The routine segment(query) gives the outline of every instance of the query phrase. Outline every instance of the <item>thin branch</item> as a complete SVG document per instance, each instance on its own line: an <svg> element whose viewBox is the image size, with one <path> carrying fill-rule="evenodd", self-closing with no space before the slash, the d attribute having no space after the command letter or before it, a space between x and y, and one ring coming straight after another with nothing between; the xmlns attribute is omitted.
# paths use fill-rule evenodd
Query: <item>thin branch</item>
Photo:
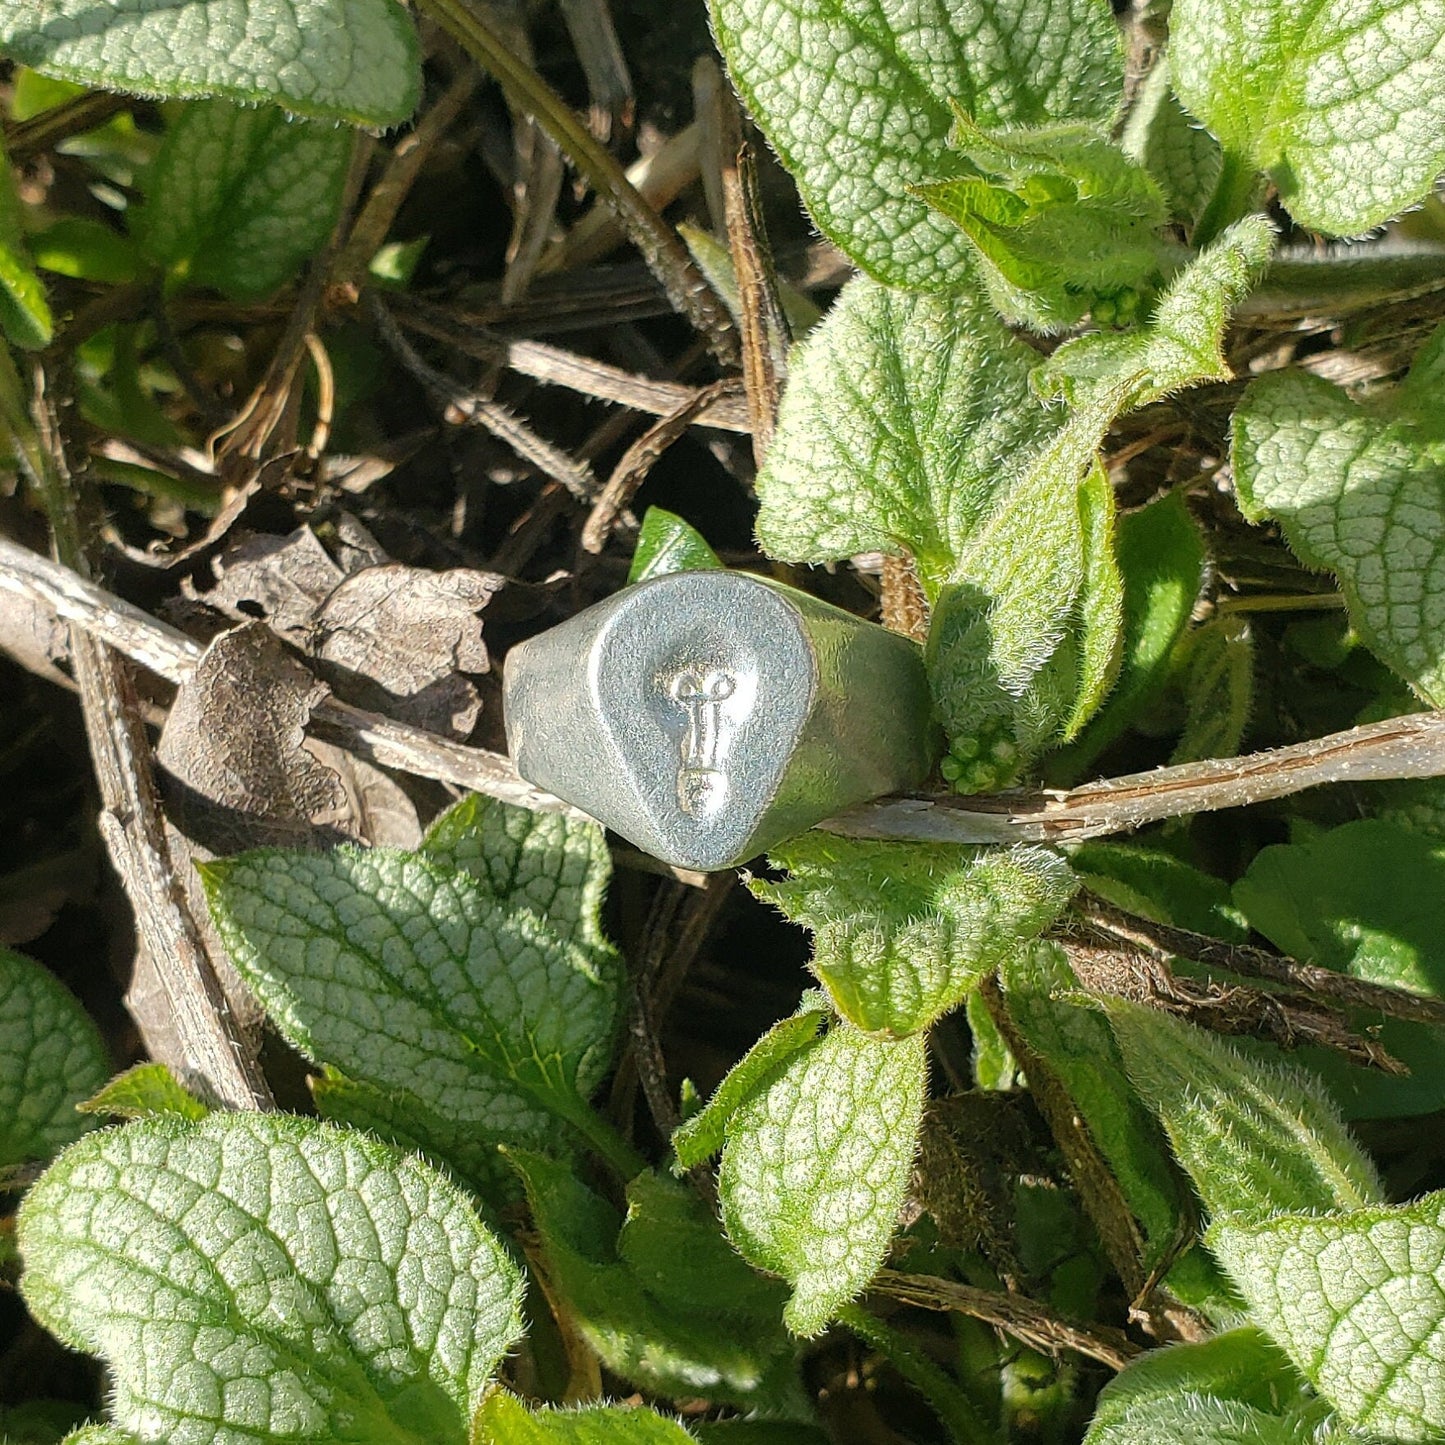
<svg viewBox="0 0 1445 1445"><path fill-rule="evenodd" d="M1390 719L1288 747L1121 777L1067 791L968 798L915 796L884 799L855 808L819 826L851 836L959 842L978 845L1070 841L1129 830L1153 821L1277 798L1327 783L1372 781L1445 775L1445 712L1428 712ZM178 682L188 675L201 651L196 642L45 558L0 537L0 588L32 598L163 676ZM507 756L459 744L331 700L316 714L347 745L380 763L542 811L577 811L520 779Z"/></svg>
<svg viewBox="0 0 1445 1445"><path fill-rule="evenodd" d="M1115 1371L1121 1370L1143 1350L1121 1330L1105 1326L1087 1327L1076 1323L1023 1296L982 1289L941 1278L883 1269L874 1279L869 1289L898 1301L929 1310L960 1313L992 1325L1037 1350L1051 1354L1067 1349L1101 1362Z"/></svg>

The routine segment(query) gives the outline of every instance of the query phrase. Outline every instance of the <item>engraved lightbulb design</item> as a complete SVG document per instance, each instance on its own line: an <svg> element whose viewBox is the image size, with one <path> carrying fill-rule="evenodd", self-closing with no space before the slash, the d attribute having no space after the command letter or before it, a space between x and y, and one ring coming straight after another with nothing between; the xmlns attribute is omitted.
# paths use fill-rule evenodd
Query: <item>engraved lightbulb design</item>
<svg viewBox="0 0 1445 1445"><path fill-rule="evenodd" d="M716 815L727 803L728 779L720 766L724 726L722 704L735 693L736 681L729 671L693 662L680 668L667 681L667 696L686 713L686 723L680 747L680 764L675 782L679 809L690 816L705 819Z"/></svg>

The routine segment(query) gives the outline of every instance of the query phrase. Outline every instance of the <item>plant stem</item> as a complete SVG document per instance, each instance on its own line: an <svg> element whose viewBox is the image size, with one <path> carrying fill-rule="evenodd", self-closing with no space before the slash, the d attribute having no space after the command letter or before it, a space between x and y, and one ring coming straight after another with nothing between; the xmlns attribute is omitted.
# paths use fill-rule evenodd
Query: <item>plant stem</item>
<svg viewBox="0 0 1445 1445"><path fill-rule="evenodd" d="M898 1332L859 1305L849 1304L839 1311L838 1321L883 1355L905 1379L924 1396L957 1445L1002 1445L998 1431L983 1416L957 1383Z"/></svg>
<svg viewBox="0 0 1445 1445"><path fill-rule="evenodd" d="M432 18L480 65L496 78L520 109L533 115L590 185L614 210L676 309L694 325L720 360L735 360L738 341L725 308L696 267L676 233L638 193L615 158L590 133L567 104L530 65L514 54L483 16L465 0L418 0L418 9Z"/></svg>
<svg viewBox="0 0 1445 1445"><path fill-rule="evenodd" d="M621 1182L626 1183L648 1169L647 1160L603 1117L584 1103L568 1115L569 1120L601 1159L615 1172Z"/></svg>
<svg viewBox="0 0 1445 1445"><path fill-rule="evenodd" d="M1221 171L1213 193L1194 229L1192 240L1196 250L1202 250L1215 240L1227 227L1250 212L1259 182L1259 175L1252 162L1237 152L1226 149L1223 154Z"/></svg>

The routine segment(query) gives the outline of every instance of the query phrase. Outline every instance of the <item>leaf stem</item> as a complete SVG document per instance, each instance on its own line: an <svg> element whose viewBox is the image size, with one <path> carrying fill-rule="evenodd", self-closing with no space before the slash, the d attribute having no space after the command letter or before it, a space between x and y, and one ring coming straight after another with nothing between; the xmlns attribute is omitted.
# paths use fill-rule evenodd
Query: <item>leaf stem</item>
<svg viewBox="0 0 1445 1445"><path fill-rule="evenodd" d="M885 1357L903 1377L923 1395L957 1445L1003 1445L998 1432L985 1418L956 1382L899 1333L858 1304L848 1304L839 1311L837 1320Z"/></svg>
<svg viewBox="0 0 1445 1445"><path fill-rule="evenodd" d="M590 185L614 210L676 309L695 326L721 361L735 359L738 341L725 307L695 266L678 236L631 184L620 164L591 134L567 104L530 65L513 53L484 17L465 0L419 0L416 8L436 21L477 63L493 75L519 108L533 115Z"/></svg>
<svg viewBox="0 0 1445 1445"><path fill-rule="evenodd" d="M1260 180L1259 175L1252 162L1238 152L1226 149L1223 154L1221 171L1213 193L1194 229L1192 240L1195 250L1202 250L1215 240L1227 227L1250 212Z"/></svg>
<svg viewBox="0 0 1445 1445"><path fill-rule="evenodd" d="M568 1119L601 1159L615 1172L621 1182L626 1183L647 1170L649 1166L647 1161L621 1134L613 1125L583 1102L575 1111L568 1111Z"/></svg>

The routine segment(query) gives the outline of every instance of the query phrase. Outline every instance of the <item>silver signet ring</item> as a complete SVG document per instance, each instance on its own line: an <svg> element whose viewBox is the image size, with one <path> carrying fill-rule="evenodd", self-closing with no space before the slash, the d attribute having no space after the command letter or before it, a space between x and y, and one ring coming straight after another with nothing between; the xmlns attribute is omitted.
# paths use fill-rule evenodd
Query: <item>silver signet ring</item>
<svg viewBox="0 0 1445 1445"><path fill-rule="evenodd" d="M708 570L672 574L632 586L510 650L504 669L505 732L521 777L581 809L648 853L677 866L700 870L729 868L861 801L922 784L939 752L919 645L794 589L739 572Z"/></svg>

